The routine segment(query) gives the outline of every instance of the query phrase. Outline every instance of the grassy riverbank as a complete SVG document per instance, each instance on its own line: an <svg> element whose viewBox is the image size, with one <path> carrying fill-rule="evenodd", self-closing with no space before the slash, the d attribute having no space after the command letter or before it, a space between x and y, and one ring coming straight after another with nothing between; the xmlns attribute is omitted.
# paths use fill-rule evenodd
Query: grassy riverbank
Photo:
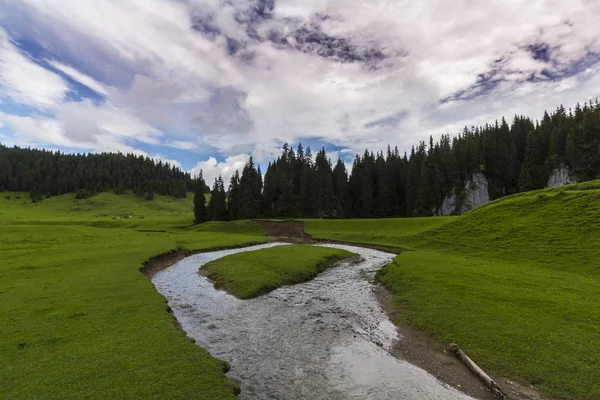
<svg viewBox="0 0 600 400"><path fill-rule="evenodd" d="M215 287L223 289L241 299L247 299L267 293L283 285L304 282L314 278L328 267L341 260L353 256L349 251L324 247L301 245L287 245L230 255L208 263L202 267L201 272L215 283Z"/></svg>
<svg viewBox="0 0 600 400"><path fill-rule="evenodd" d="M405 321L431 334L443 343L456 342L480 365L497 376L503 376L537 387L546 395L561 398L600 399L600 357L595 349L600 348L600 220L600 182L596 181L560 188L519 194L487 204L435 228L409 235L412 224L399 219L392 237L382 234L377 224L362 227L361 235L376 238L371 242L388 245L393 243L402 248L413 250L401 253L391 264L380 271L377 278L392 291L397 322ZM313 230L313 221L307 221L306 232L325 238L336 238L346 222L331 221L331 236L323 229Z"/></svg>
<svg viewBox="0 0 600 400"><path fill-rule="evenodd" d="M233 386L221 372L223 364L189 341L183 332L176 329L162 297L139 271L142 262L157 254L178 248L196 250L243 245L269 241L252 223L232 223L228 232L212 231L208 227L176 230L177 226L189 225L192 218L191 199L178 200L159 197L151 202L128 195L118 196L106 192L90 199L75 202L72 195L58 196L33 205L25 194L1 193L0 202L0 399L78 399L85 398L152 399L234 399Z"/></svg>

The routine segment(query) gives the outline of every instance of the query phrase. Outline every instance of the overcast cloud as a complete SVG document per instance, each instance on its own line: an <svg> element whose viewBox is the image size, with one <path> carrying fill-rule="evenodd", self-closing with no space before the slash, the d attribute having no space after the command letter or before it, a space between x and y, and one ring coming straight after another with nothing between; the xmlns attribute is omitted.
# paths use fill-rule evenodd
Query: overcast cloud
<svg viewBox="0 0 600 400"><path fill-rule="evenodd" d="M453 1L245 0L20 0L0 0L0 138L3 143L82 151L123 151L165 158L171 153L172 162L194 172L202 168L209 180L222 173L226 179L251 156L263 164L276 155L284 142L318 145L351 159L355 151L384 149L389 142L404 151L431 135L456 134L466 125L480 124L517 113L539 118L544 110L597 98L600 93L600 24L600 2L584 0Z"/></svg>

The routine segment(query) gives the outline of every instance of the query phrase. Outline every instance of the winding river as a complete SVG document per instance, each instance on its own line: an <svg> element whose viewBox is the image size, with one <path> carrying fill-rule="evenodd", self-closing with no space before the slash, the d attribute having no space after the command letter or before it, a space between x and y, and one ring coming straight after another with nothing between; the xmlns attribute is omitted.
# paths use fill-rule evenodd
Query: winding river
<svg viewBox="0 0 600 400"><path fill-rule="evenodd" d="M167 298L170 306L185 332L214 356L227 361L231 364L230 376L241 383L241 399L468 399L471 398L442 383L425 371L391 355L387 351L395 341L402 339L379 305L373 293L373 278L376 271L393 259L394 255L370 249L340 245L325 245L348 250L362 256L361 262L345 261L327 270L312 281L280 288L266 295L250 300L240 300L218 289L197 272L203 264L230 254L286 244L272 243L264 245L193 255L156 274L152 280L157 289Z"/></svg>

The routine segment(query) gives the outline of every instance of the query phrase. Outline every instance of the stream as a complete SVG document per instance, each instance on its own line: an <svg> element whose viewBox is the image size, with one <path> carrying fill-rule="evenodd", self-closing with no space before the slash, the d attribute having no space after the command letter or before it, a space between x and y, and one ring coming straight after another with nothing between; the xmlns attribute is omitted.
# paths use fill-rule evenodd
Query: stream
<svg viewBox="0 0 600 400"><path fill-rule="evenodd" d="M186 333L214 356L229 362L232 370L227 374L241 384L240 399L442 399L472 399L466 395L442 383L426 371L387 353L394 342L402 338L381 308L373 293L375 272L393 259L394 255L366 248L341 245L323 245L347 250L360 255L361 262L344 261L327 270L309 282L280 288L266 295L249 300L240 300L214 287L198 270L206 263L230 254L287 244L281 242L262 245L193 255L156 274L152 281L160 293L165 296L177 319Z"/></svg>

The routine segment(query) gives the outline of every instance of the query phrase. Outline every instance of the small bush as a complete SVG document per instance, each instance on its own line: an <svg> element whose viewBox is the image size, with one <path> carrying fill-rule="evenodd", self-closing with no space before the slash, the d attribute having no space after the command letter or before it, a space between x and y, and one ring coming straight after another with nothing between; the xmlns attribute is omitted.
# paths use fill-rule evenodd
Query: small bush
<svg viewBox="0 0 600 400"><path fill-rule="evenodd" d="M80 189L76 194L75 198L78 199L86 199L90 197L90 193L85 189Z"/></svg>

